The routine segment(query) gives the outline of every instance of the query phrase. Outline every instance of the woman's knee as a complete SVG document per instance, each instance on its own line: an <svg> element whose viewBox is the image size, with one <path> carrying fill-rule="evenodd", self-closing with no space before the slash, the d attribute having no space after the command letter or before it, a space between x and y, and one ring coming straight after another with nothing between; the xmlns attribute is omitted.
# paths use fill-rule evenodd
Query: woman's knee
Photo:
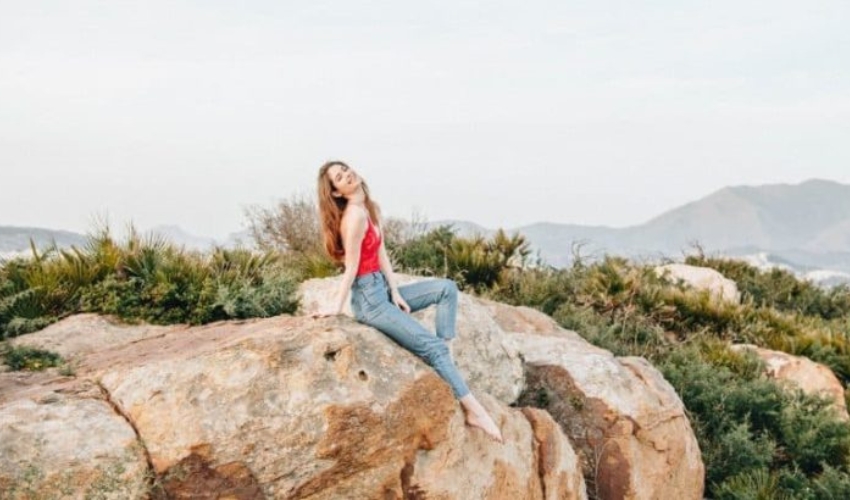
<svg viewBox="0 0 850 500"><path fill-rule="evenodd" d="M450 355L450 352L445 342L435 337L431 337L432 340L428 342L424 349L423 356L429 364L433 364L439 360Z"/></svg>
<svg viewBox="0 0 850 500"><path fill-rule="evenodd" d="M446 279L442 279L443 283L443 296L450 298L456 298L459 290L455 281L450 279Z"/></svg>

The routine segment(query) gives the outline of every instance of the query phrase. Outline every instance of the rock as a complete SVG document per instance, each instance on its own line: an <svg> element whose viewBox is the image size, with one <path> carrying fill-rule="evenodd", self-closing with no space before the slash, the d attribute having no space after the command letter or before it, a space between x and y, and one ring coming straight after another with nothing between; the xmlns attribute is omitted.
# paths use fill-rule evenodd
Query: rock
<svg viewBox="0 0 850 500"><path fill-rule="evenodd" d="M845 400L844 389L841 383L835 375L827 366L813 361L805 357L795 356L779 351L771 350L748 344L738 344L730 347L736 351L747 351L755 353L765 364L766 371L768 376L781 382L800 389L807 394L818 394L827 397L832 400L837 416L844 421L850 421Z"/></svg>
<svg viewBox="0 0 850 500"><path fill-rule="evenodd" d="M125 324L116 319L100 315L87 313L70 316L37 332L14 338L8 341L12 345L24 345L47 350L58 354L69 361L113 346L131 344L137 341L163 334L167 332L184 330L188 327L184 325L160 326L144 324L134 325Z"/></svg>
<svg viewBox="0 0 850 500"><path fill-rule="evenodd" d="M89 382L58 382L54 380L43 385L50 377L11 372L0 375L3 399L0 403L0 497L7 499L54 498L97 498L123 500L146 497L148 489L148 468L143 449L131 425L113 409L97 387ZM18 379L11 383L7 379L12 377Z"/></svg>
<svg viewBox="0 0 850 500"><path fill-rule="evenodd" d="M674 283L680 280L694 289L708 291L713 299L734 304L740 303L741 297L735 282L726 278L720 273L714 269L681 264L670 264L654 268L658 276L665 276Z"/></svg>
<svg viewBox="0 0 850 500"><path fill-rule="evenodd" d="M450 424L448 442L461 443L459 447L439 446L429 453L421 455L410 469L412 473L410 483L417 486L402 489L406 495L398 498L471 498L512 500L517 499L586 499L584 480L576 454L555 421L544 411L528 408L519 411L500 406L496 400L484 394L482 401L501 428L507 444L500 446L480 446L479 437L465 428L461 416L457 415Z"/></svg>
<svg viewBox="0 0 850 500"><path fill-rule="evenodd" d="M474 393L485 392L495 397L504 404L511 404L518 398L523 388L523 371L521 359L513 348L504 342L503 330L493 317L487 306L487 302L464 293L458 293L457 336L450 343L452 354L458 368ZM309 315L319 310L323 301L331 301L341 278L314 279L304 282L299 289L301 304L300 314ZM413 316L434 332L435 307L431 307L413 314ZM399 286L424 279L405 275L397 274ZM346 304L346 314L351 316L350 309Z"/></svg>
<svg viewBox="0 0 850 500"><path fill-rule="evenodd" d="M480 304L484 306L500 328L505 332L514 333L518 332L542 335L563 335L567 332L551 317L535 309L522 306L512 306L489 300L481 300Z"/></svg>
<svg viewBox="0 0 850 500"><path fill-rule="evenodd" d="M518 403L543 408L549 412L580 451L589 491L601 499L701 499L703 493L704 469L698 444L680 399L661 374L641 357L616 358L609 352L590 345L573 332L564 331L561 335L516 333L511 334L511 339L526 361L526 391Z"/></svg>
<svg viewBox="0 0 850 500"><path fill-rule="evenodd" d="M458 317L458 338L453 349L462 371L477 374L471 377L473 390L481 387L504 395L498 399L504 401L523 385L511 379L490 380L485 374L495 367L511 366L518 352L525 361L527 387L519 404L538 406L546 399L550 404L547 409L571 439L584 453L586 479L592 479L601 498L649 499L654 498L702 498L704 470L698 444L685 414L682 402L660 373L640 358L616 358L608 351L592 346L576 333L561 328L553 319L534 309L511 306L460 294ZM313 280L302 287L303 315L319 309L323 300L334 293L334 285L328 280ZM416 313L427 325L433 321L433 310ZM411 277L401 277L402 283L412 281ZM482 349L480 345L493 345L492 349ZM594 458L604 458L597 467Z"/></svg>
<svg viewBox="0 0 850 500"><path fill-rule="evenodd" d="M464 425L464 416L448 385L428 366L377 331L346 318L283 317L150 331L148 337L129 336L94 351L79 343L76 351L66 342L44 335L33 338L43 345L67 346L66 355L77 358L76 383L98 379L104 396L133 424L148 454L150 466L165 494L172 498L399 499L403 498L582 499L587 498L579 462L570 444L551 417L539 410L510 408L484 392L478 397L498 422L507 440L503 446L492 441L481 431ZM74 318L75 328L96 328L99 317ZM31 394L18 384L8 404L19 404L21 394ZM85 430L72 414L65 425ZM65 332L68 325L58 325L53 332Z"/></svg>

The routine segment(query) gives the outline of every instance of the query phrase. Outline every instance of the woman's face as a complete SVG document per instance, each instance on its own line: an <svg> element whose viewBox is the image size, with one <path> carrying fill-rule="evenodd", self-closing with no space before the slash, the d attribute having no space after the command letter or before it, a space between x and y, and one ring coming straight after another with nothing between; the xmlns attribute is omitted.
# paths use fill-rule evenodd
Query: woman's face
<svg viewBox="0 0 850 500"><path fill-rule="evenodd" d="M360 188L361 180L354 170L346 166L340 165L333 165L328 169L327 174L334 188L334 193L346 197L355 192Z"/></svg>

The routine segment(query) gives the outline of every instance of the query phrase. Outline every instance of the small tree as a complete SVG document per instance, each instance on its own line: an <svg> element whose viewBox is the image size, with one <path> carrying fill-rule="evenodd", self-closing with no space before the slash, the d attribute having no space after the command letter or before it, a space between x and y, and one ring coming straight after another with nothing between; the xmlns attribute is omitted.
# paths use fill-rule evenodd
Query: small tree
<svg viewBox="0 0 850 500"><path fill-rule="evenodd" d="M271 208L256 206L249 207L244 211L248 220L250 233L257 246L262 250L276 250L284 253L307 254L316 254L322 252L322 242L316 201L312 196L294 195L289 198L281 201Z"/></svg>

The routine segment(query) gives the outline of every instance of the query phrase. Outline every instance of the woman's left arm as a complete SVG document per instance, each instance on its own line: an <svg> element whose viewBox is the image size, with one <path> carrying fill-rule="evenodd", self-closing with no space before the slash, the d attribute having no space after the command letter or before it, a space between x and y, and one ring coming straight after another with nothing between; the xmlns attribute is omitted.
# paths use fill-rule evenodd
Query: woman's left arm
<svg viewBox="0 0 850 500"><path fill-rule="evenodd" d="M380 269L386 278L391 292L393 302L399 307L406 312L410 312L409 305L404 300L398 290L398 288L395 275L393 271L392 265L385 248L383 239L382 237L379 252L379 261Z"/></svg>

